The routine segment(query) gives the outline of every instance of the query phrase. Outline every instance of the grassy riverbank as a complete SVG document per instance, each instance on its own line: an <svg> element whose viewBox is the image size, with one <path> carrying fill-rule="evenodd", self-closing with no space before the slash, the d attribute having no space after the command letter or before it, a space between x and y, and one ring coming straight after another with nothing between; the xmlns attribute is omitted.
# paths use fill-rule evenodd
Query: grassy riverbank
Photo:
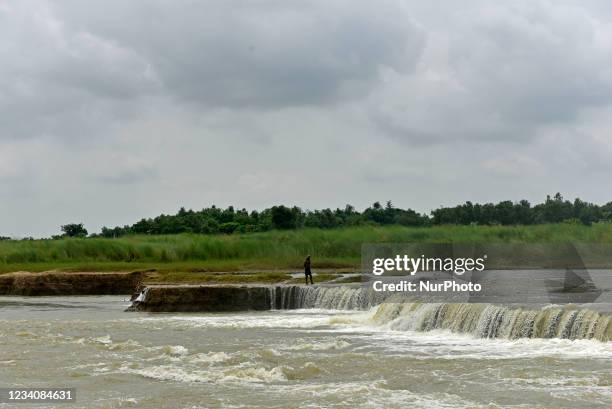
<svg viewBox="0 0 612 409"><path fill-rule="evenodd" d="M512 227L504 226L443 226L416 228L394 226L386 227L363 227L323 230L313 229L230 235L193 235L129 236L115 239L95 238L47 240L0 241L0 272L61 270L66 271L119 271L153 269L163 272L197 272L263 270L300 270L304 255L312 254L317 268L330 269L348 269L358 267L360 260L361 243L392 242L444 243L450 242L467 243L489 243L498 242L521 243L558 243L571 242L612 243L612 223L598 223L591 226L572 224L556 224Z"/></svg>

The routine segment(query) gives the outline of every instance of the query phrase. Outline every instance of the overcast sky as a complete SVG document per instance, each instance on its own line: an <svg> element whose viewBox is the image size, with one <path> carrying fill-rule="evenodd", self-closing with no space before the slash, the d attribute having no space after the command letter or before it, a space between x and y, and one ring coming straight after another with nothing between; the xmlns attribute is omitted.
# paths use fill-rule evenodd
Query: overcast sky
<svg viewBox="0 0 612 409"><path fill-rule="evenodd" d="M525 199L537 202L556 192L602 204L612 200L612 4L608 1L329 1L151 1L14 1L0 1L0 235L40 237L58 233L60 224L83 221L90 232L187 207L197 209L211 205L262 208L281 203L309 209L353 205L362 209L378 199L425 212L444 204Z"/></svg>

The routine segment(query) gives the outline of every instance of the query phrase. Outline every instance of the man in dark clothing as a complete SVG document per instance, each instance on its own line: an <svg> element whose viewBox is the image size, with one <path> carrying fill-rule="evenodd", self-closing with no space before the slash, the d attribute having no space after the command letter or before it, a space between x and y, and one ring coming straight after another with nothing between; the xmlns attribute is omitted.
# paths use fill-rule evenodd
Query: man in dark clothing
<svg viewBox="0 0 612 409"><path fill-rule="evenodd" d="M310 255L308 255L305 260L304 263L304 269L305 275L306 285L308 285L308 278L310 278L310 283L314 285L311 270L311 264Z"/></svg>

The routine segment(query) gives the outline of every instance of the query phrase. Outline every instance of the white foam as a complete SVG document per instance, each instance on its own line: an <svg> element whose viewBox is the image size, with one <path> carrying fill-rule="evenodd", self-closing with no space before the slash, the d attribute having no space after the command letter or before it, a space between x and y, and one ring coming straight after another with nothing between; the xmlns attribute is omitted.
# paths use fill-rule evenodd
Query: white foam
<svg viewBox="0 0 612 409"><path fill-rule="evenodd" d="M227 361L231 359L234 356L225 352L210 352L208 353L199 353L188 357L190 361L194 362L205 363L219 363Z"/></svg>
<svg viewBox="0 0 612 409"><path fill-rule="evenodd" d="M261 368L263 367L232 369L225 371L223 376L217 380L221 382L229 382L233 381L240 382L269 382L286 381L287 378L282 367L278 366L271 369Z"/></svg>
<svg viewBox="0 0 612 409"><path fill-rule="evenodd" d="M183 346L179 345L166 345L161 347L162 352L167 355L174 356L184 356L188 354L188 349Z"/></svg>
<svg viewBox="0 0 612 409"><path fill-rule="evenodd" d="M291 385L291 392L297 396L304 394L315 399L320 402L336 402L330 406L372 408L393 407L400 408L429 409L433 408L440 409L489 408L489 405L481 405L452 394L446 393L430 394L418 393L405 389L392 389L387 387L385 381L377 381L373 382L329 382L318 384L299 383ZM288 392L283 385L270 385L269 388L280 394Z"/></svg>
<svg viewBox="0 0 612 409"><path fill-rule="evenodd" d="M105 345L110 345L112 342L110 335L107 334L107 335L99 337L94 338L90 339L95 343L97 343Z"/></svg>
<svg viewBox="0 0 612 409"><path fill-rule="evenodd" d="M351 334L367 343L383 348L388 353L410 353L414 359L523 359L539 357L552 357L560 359L571 359L588 358L612 360L612 343L593 340L571 340L554 338L550 339L531 339L523 338L514 340L477 338L464 334L457 334L447 330L437 330L428 332L408 331L394 331L377 328L369 328L365 331L359 328L338 330L344 334Z"/></svg>
<svg viewBox="0 0 612 409"><path fill-rule="evenodd" d="M133 368L127 364L118 369L120 373L134 374L153 379L167 381L173 381L185 383L199 383L203 382L212 383L260 383L281 382L287 380L283 367L279 366L268 369L263 367L248 367L244 368L238 367L226 368L215 370L205 370L189 369L184 367L173 365L167 365L153 366L142 368Z"/></svg>
<svg viewBox="0 0 612 409"><path fill-rule="evenodd" d="M329 315L315 314L306 316L302 314L272 313L263 313L259 314L227 315L209 315L160 317L148 318L147 319L179 327L192 328L301 328L313 328L329 325Z"/></svg>
<svg viewBox="0 0 612 409"><path fill-rule="evenodd" d="M338 339L333 341L323 342L310 342L293 345L285 348L287 350L301 351L304 350L320 351L329 350L339 350L344 349L350 346L350 343L342 339Z"/></svg>

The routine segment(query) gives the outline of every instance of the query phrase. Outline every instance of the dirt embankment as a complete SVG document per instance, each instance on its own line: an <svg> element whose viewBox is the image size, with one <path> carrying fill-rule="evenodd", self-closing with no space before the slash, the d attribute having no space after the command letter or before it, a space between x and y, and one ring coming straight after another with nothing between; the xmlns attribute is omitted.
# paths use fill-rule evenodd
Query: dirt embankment
<svg viewBox="0 0 612 409"><path fill-rule="evenodd" d="M131 294L135 292L140 285L144 273L140 272L47 272L37 273L23 272L0 274L0 295L43 296L66 295L104 295Z"/></svg>
<svg viewBox="0 0 612 409"><path fill-rule="evenodd" d="M160 285L146 287L142 302L135 301L128 311L171 312L209 312L232 311L261 310L271 310L271 294L269 286L255 285L204 285L200 286L194 285Z"/></svg>

